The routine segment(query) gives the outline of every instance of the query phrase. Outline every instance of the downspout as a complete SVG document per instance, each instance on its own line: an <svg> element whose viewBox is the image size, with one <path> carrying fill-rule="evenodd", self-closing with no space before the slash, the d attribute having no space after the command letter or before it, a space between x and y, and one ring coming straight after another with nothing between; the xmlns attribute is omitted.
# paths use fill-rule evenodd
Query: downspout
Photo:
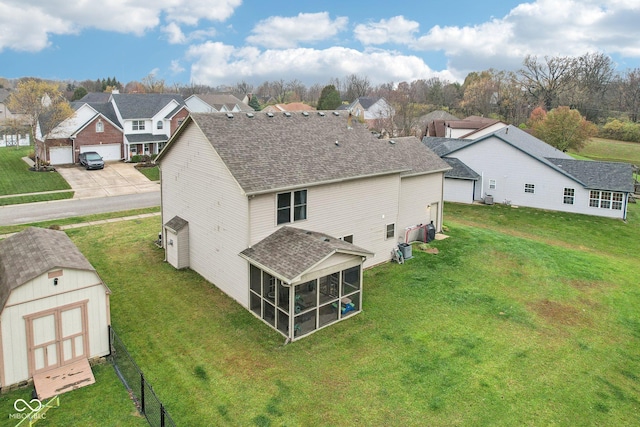
<svg viewBox="0 0 640 427"><path fill-rule="evenodd" d="M162 247L164 251L164 262L167 262L167 253L165 243L167 241L166 230L164 227L164 220L163 197L163 190L162 169L159 162L157 163L158 167L160 184L161 214L161 225Z"/></svg>

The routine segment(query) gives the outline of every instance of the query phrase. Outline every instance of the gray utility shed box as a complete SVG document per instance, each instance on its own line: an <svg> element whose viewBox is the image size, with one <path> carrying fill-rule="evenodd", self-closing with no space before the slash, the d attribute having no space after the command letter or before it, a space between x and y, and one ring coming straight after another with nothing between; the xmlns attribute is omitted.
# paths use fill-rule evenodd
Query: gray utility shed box
<svg viewBox="0 0 640 427"><path fill-rule="evenodd" d="M412 247L410 244L404 243L399 243L399 248L402 253L404 260L412 258Z"/></svg>
<svg viewBox="0 0 640 427"><path fill-rule="evenodd" d="M493 205L494 203L494 199L492 195L486 195L485 198L485 204L489 205Z"/></svg>

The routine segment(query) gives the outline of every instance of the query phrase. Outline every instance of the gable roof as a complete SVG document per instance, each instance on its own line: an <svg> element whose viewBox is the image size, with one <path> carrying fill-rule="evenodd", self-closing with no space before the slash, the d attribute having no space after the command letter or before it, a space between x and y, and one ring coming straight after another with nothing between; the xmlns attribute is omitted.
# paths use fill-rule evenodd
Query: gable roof
<svg viewBox="0 0 640 427"><path fill-rule="evenodd" d="M34 227L30 227L21 232L0 241L0 311L2 310L12 290L37 277L55 268L67 268L81 270L96 271L71 240L63 231L59 231Z"/></svg>
<svg viewBox="0 0 640 427"><path fill-rule="evenodd" d="M453 168L449 171L445 172L445 178L463 179L470 180L478 180L480 177L480 175L467 166L465 163L456 158L450 158L446 157L442 159Z"/></svg>
<svg viewBox="0 0 640 427"><path fill-rule="evenodd" d="M80 102L91 103L100 103L104 104L109 102L112 93L106 92L90 92L83 97L79 100Z"/></svg>
<svg viewBox="0 0 640 427"><path fill-rule="evenodd" d="M8 98L10 94L9 90L8 90L4 88L0 88L0 103L4 103L7 98Z"/></svg>
<svg viewBox="0 0 640 427"><path fill-rule="evenodd" d="M174 135L156 160L162 165L162 160L173 148L185 129L196 125L211 144L245 193L249 195L352 179L395 173L405 175L443 172L450 167L415 137L396 138L392 141L376 139L365 126L355 120L349 125L347 116L334 112L294 113L279 113L232 114L218 113L192 113Z"/></svg>
<svg viewBox="0 0 640 427"><path fill-rule="evenodd" d="M113 93L111 96L120 114L123 119L149 119L154 116L174 100L180 106L186 106L182 96L178 94L157 93L145 94L125 94Z"/></svg>
<svg viewBox="0 0 640 427"><path fill-rule="evenodd" d="M311 270L317 265L335 253L340 253L363 257L371 256L373 253L350 243L340 240L323 233L309 231L287 226L283 226L261 241L241 252L240 256L257 266L289 284L296 281L303 275Z"/></svg>
<svg viewBox="0 0 640 427"><path fill-rule="evenodd" d="M196 97L217 110L220 111L224 109L231 111L237 106L242 111L246 111L250 112L255 110L243 102L232 94L212 93L207 93L205 94L195 94L191 97Z"/></svg>

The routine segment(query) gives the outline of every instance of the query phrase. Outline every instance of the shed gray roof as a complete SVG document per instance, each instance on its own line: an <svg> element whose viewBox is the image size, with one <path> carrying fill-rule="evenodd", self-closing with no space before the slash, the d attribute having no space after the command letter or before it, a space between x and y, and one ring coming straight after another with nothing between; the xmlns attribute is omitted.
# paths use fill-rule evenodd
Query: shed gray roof
<svg viewBox="0 0 640 427"><path fill-rule="evenodd" d="M547 158L547 160L555 164L555 165L581 181L587 189L615 191L632 193L634 191L633 174L633 167L631 164L612 162L590 161L562 158L564 159Z"/></svg>
<svg viewBox="0 0 640 427"><path fill-rule="evenodd" d="M175 232L177 232L184 228L184 227L188 225L188 221L187 221L182 218L178 216L175 216L165 224L165 227L169 228Z"/></svg>
<svg viewBox="0 0 640 427"><path fill-rule="evenodd" d="M71 240L63 231L59 231L34 227L30 227L21 232L0 241L0 311L2 310L12 290L37 277L55 268L67 268L81 270L96 271Z"/></svg>
<svg viewBox="0 0 640 427"><path fill-rule="evenodd" d="M246 194L252 194L391 173L400 173L404 175L443 172L450 167L415 137L396 138L392 141L376 139L365 126L355 120L348 127L347 114L337 115L332 112L294 113L255 113L251 117L244 113L235 113L231 119L226 113L192 113L157 158L161 166L164 154L171 151L186 127L196 126L202 131Z"/></svg>
<svg viewBox="0 0 640 427"><path fill-rule="evenodd" d="M448 158L446 157L442 159L447 162L453 168L445 173L445 178L450 178L472 180L478 180L481 176L457 158Z"/></svg>
<svg viewBox="0 0 640 427"><path fill-rule="evenodd" d="M322 233L284 226L250 248L246 249L240 253L242 257L279 278L289 284L310 270L319 263L335 253L344 253L362 257L371 256L373 253L352 244Z"/></svg>
<svg viewBox="0 0 640 427"><path fill-rule="evenodd" d="M112 94L113 99L123 119L146 119L151 118L166 106L174 99L181 106L185 105L183 97L178 94L153 93L151 94Z"/></svg>

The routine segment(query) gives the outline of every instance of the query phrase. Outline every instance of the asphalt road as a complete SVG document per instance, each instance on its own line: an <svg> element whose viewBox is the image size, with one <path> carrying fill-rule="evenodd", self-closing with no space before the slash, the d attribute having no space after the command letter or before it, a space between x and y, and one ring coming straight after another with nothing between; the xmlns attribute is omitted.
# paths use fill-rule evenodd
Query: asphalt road
<svg viewBox="0 0 640 427"><path fill-rule="evenodd" d="M106 197L63 200L4 206L0 207L0 225L6 226L52 220L101 213L115 212L148 207L160 206L160 191L149 192Z"/></svg>

